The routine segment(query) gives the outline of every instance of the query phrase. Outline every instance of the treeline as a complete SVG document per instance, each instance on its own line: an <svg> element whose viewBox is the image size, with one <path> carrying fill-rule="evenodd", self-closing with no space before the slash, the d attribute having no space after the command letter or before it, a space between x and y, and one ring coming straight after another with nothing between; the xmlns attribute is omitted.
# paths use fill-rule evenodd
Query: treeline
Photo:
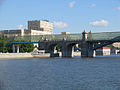
<svg viewBox="0 0 120 90"><path fill-rule="evenodd" d="M0 52L6 53L7 51L8 53L8 50L6 46L7 44L7 39L5 38L0 38Z"/></svg>
<svg viewBox="0 0 120 90"><path fill-rule="evenodd" d="M12 45L8 45L12 42L7 42L7 39L5 38L0 38L0 52L5 53L7 52L12 53L13 52L13 48ZM34 48L34 45L32 44L19 44L19 50L21 53L28 52L32 52ZM24 41L12 41L15 42L26 42ZM17 48L16 47L16 49L17 49Z"/></svg>

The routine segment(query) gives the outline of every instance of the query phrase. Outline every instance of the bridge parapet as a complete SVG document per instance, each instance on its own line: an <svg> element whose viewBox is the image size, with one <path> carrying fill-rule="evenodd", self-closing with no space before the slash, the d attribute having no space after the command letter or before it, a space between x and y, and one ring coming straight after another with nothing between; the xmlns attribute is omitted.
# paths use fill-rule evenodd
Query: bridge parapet
<svg viewBox="0 0 120 90"><path fill-rule="evenodd" d="M120 39L119 35L120 37L120 32L104 32L100 33L92 33L92 40L109 40L116 39Z"/></svg>
<svg viewBox="0 0 120 90"><path fill-rule="evenodd" d="M60 41L64 39L65 40L82 40L82 33L78 34L73 34L63 35L59 34L49 35L36 35L22 36L18 36L9 38L8 42L9 41L12 41L10 42L15 41L28 41L35 42L48 40L51 41L49 40L54 41ZM87 36L88 36L87 40L114 40L112 39L116 40L114 39L119 40L120 38L120 32L103 32L99 33L88 33Z"/></svg>
<svg viewBox="0 0 120 90"><path fill-rule="evenodd" d="M54 40L59 41L60 41L64 39L65 40L82 40L82 34L75 34L63 35L59 34L61 35L57 34L55 35L34 35L30 36L32 35L28 36L20 36L12 37L8 40L11 41L15 41L13 40L18 41L29 41L33 42L42 41L48 40L51 41L49 40L56 41Z"/></svg>

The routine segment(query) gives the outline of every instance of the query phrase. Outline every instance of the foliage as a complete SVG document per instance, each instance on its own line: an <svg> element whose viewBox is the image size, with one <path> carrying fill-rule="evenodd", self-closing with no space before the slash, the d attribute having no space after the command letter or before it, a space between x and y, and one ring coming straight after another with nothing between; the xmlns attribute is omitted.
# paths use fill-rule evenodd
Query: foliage
<svg viewBox="0 0 120 90"><path fill-rule="evenodd" d="M20 50L20 52L23 52L21 53L26 52L32 52L34 48L33 44L19 44Z"/></svg>
<svg viewBox="0 0 120 90"><path fill-rule="evenodd" d="M8 52L6 45L7 43L7 39L5 38L0 38L0 52L1 52L5 53Z"/></svg>
<svg viewBox="0 0 120 90"><path fill-rule="evenodd" d="M61 51L61 47L58 45L56 45L56 49L59 53Z"/></svg>
<svg viewBox="0 0 120 90"><path fill-rule="evenodd" d="M12 42L7 42L7 39L5 38L0 38L0 52L6 53L7 52L13 52L12 47L12 45L7 45L11 43ZM25 52L32 52L34 48L34 45L32 44L19 44L19 48L20 52L24 53ZM24 41L12 41L15 42L26 42Z"/></svg>
<svg viewBox="0 0 120 90"><path fill-rule="evenodd" d="M107 45L107 47L110 47L112 49L120 49L120 48L116 47L115 47L112 45Z"/></svg>

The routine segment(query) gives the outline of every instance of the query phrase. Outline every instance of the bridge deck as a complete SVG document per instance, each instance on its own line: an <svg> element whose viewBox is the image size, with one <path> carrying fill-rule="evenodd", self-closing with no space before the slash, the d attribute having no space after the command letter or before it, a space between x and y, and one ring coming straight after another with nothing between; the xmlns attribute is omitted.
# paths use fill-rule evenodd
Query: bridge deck
<svg viewBox="0 0 120 90"><path fill-rule="evenodd" d="M9 41L26 41L35 42L47 40L52 40L50 41L54 40L58 40L56 41L60 40L64 40L62 39L69 40L82 40L82 34L75 34L63 35L59 34L56 34L52 35L36 35L22 36L17 36L9 38L8 42ZM88 34L88 41L89 40L90 37L91 39L90 40L96 41L95 40L97 41L102 40L110 40L114 39L119 40L120 39L119 35L120 37L120 32L104 32L100 33L94 33L90 34L92 35Z"/></svg>

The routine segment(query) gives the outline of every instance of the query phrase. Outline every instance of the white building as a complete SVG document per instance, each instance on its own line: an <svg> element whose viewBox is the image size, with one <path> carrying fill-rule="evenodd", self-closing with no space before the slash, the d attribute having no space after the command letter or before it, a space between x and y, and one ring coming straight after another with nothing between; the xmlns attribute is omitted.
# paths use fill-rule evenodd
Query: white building
<svg viewBox="0 0 120 90"><path fill-rule="evenodd" d="M120 42L115 42L117 43L113 43L113 46L119 48L120 48Z"/></svg>
<svg viewBox="0 0 120 90"><path fill-rule="evenodd" d="M62 35L66 35L70 34L70 32L61 32Z"/></svg>
<svg viewBox="0 0 120 90"><path fill-rule="evenodd" d="M0 36L7 37L8 38L14 36L19 36L34 35L46 35L54 33L53 32L53 24L46 20L42 21L38 20L40 21L37 20L33 20L35 21L28 21L28 29L23 29L9 30L1 30L0 32Z"/></svg>
<svg viewBox="0 0 120 90"><path fill-rule="evenodd" d="M28 21L28 30L30 30L32 36L33 35L46 35L54 33L53 32L53 24L46 20L42 21L34 20L36 21Z"/></svg>
<svg viewBox="0 0 120 90"><path fill-rule="evenodd" d="M103 47L96 50L96 55L110 55L111 51L112 50L108 47Z"/></svg>

